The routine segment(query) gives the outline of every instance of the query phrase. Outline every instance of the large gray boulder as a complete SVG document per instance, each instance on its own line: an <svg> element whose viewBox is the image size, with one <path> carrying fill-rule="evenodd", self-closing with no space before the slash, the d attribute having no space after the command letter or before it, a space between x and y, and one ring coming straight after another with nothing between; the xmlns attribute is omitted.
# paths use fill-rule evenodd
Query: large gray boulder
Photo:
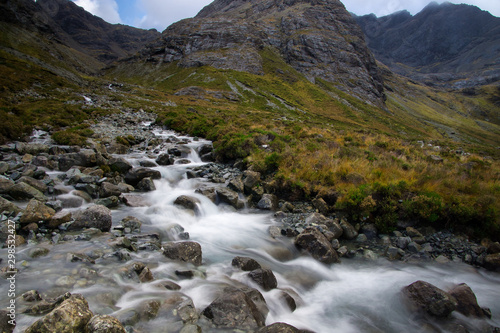
<svg viewBox="0 0 500 333"><path fill-rule="evenodd" d="M485 317L484 313L482 308L478 305L476 297L474 293L470 287L467 284L463 283L456 286L448 292L449 294L455 298L457 302L457 308L456 310L466 316L479 317Z"/></svg>
<svg viewBox="0 0 500 333"><path fill-rule="evenodd" d="M159 179L161 178L161 174L158 170L150 169L151 168L137 167L139 168L134 168L129 170L125 176L124 179L126 183L135 186L143 179L147 177L151 178L152 179Z"/></svg>
<svg viewBox="0 0 500 333"><path fill-rule="evenodd" d="M263 194L261 198L257 203L257 207L262 210L269 210L273 211L277 210L278 206L278 199L276 195L272 194Z"/></svg>
<svg viewBox="0 0 500 333"><path fill-rule="evenodd" d="M202 261L202 250L200 244L190 241L185 241L183 242L171 242L163 244L163 254L170 259L184 262L191 263L195 265L201 265Z"/></svg>
<svg viewBox="0 0 500 333"><path fill-rule="evenodd" d="M308 252L312 255L312 257L321 262L327 264L336 263L340 262L340 260L337 253L330 242L328 240L321 232L314 227L308 227L297 236L295 240L295 245L300 249L306 250Z"/></svg>
<svg viewBox="0 0 500 333"><path fill-rule="evenodd" d="M109 160L108 164L112 171L116 171L120 173L120 174L124 174L128 172L131 168L132 170L132 165L122 157L114 157Z"/></svg>
<svg viewBox="0 0 500 333"><path fill-rule="evenodd" d="M277 287L277 280L272 270L259 268L254 270L249 273L248 272L248 277L264 290L267 291L271 290Z"/></svg>
<svg viewBox="0 0 500 333"><path fill-rule="evenodd" d="M32 324L25 332L28 333L52 333L56 332L61 333L67 333L84 332L87 324L93 316L93 314L87 302L82 295L77 294L73 294L52 311Z"/></svg>
<svg viewBox="0 0 500 333"><path fill-rule="evenodd" d="M202 315L208 319L215 327L222 329L236 328L242 330L253 330L265 325L265 315L260 311L254 302L246 293L239 289L231 288L226 288L223 294L215 299L208 307L203 310Z"/></svg>
<svg viewBox="0 0 500 333"><path fill-rule="evenodd" d="M85 228L96 228L102 231L109 231L111 227L112 223L111 210L104 206L100 205L94 205L89 207L83 211L76 212L73 216L75 220L68 228L68 230L77 230Z"/></svg>
<svg viewBox="0 0 500 333"><path fill-rule="evenodd" d="M452 313L457 307L457 302L455 298L448 293L425 281L417 281L403 288L401 292L411 311L419 311L432 316L441 318L446 317Z"/></svg>

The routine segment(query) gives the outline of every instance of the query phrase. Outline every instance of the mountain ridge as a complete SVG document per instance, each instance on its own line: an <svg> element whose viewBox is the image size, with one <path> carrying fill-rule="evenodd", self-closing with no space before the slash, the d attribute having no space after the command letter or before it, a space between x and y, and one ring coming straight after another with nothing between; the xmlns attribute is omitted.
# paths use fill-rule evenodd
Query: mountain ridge
<svg viewBox="0 0 500 333"><path fill-rule="evenodd" d="M500 19L474 6L462 4L458 5L447 3L439 4L431 3L420 12L413 16L409 13L404 11L378 18L373 15L358 16L356 20L365 33L368 45L377 59L388 66L395 72L432 85L440 85L457 89L491 83L500 80Z"/></svg>

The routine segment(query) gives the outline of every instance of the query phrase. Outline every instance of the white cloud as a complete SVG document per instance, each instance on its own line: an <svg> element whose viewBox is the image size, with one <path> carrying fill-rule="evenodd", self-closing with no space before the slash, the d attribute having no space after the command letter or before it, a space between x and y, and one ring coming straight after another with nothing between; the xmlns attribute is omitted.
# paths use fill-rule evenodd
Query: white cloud
<svg viewBox="0 0 500 333"><path fill-rule="evenodd" d="M110 23L123 23L118 12L118 6L115 0L75 0L74 3L83 8L87 11L95 15L100 17L106 21Z"/></svg>
<svg viewBox="0 0 500 333"><path fill-rule="evenodd" d="M138 7L142 9L146 14L134 25L144 28L151 28L153 27L160 31L162 31L171 24L182 19L195 16L204 6L212 2L212 0L185 0L181 1L177 0L138 0Z"/></svg>
<svg viewBox="0 0 500 333"><path fill-rule="evenodd" d="M342 0L348 11L352 12L358 15L364 15L373 13L379 17L391 14L397 11L403 10L407 10L414 15L421 11L424 7L428 5L431 0L373 0L369 1L363 0ZM500 1L496 0L495 1L489 0L475 0L463 1L459 0L457 1L448 1L456 4L465 3L477 6L482 9L488 11L493 15L500 16ZM438 1L439 3L445 2L442 0Z"/></svg>

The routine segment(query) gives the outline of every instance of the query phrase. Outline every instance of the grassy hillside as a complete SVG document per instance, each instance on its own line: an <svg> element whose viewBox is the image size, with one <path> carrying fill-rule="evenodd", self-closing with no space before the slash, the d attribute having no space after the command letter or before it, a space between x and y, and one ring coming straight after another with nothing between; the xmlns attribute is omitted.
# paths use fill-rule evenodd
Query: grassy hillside
<svg viewBox="0 0 500 333"><path fill-rule="evenodd" d="M270 49L262 50L266 75L259 75L214 69L209 67L179 68L174 64L157 67L151 64L128 64L116 67L107 74L111 78L164 93L169 106L149 106L159 114L159 122L173 129L208 138L214 141L218 158L223 161L241 160L250 168L268 177L264 186L288 200L302 200L320 197L355 220L373 220L382 231L394 230L397 220L413 220L432 226L453 228L479 236L499 234L499 218L500 172L497 146L500 141L500 128L498 124L498 87L485 87L473 92L452 92L435 90L386 73L387 109L382 110L352 97L318 79L314 85L282 61Z"/></svg>

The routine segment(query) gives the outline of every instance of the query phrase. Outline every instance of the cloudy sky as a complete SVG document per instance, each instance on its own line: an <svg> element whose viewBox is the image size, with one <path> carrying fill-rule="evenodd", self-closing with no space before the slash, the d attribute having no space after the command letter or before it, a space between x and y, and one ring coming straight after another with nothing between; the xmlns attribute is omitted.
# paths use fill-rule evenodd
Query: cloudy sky
<svg viewBox="0 0 500 333"><path fill-rule="evenodd" d="M101 17L111 23L120 23L147 29L154 28L162 32L169 25L181 19L195 16L199 10L213 1L210 0L101 0L71 0L93 14ZM358 15L363 15L373 13L380 17L401 10L405 9L409 11L413 14L417 13L428 4L432 0L344 0L342 1L348 10ZM487 10L495 16L500 17L500 0L465 0L461 1L449 1L453 3L465 3L477 6L484 10ZM444 1L436 1L440 3Z"/></svg>

